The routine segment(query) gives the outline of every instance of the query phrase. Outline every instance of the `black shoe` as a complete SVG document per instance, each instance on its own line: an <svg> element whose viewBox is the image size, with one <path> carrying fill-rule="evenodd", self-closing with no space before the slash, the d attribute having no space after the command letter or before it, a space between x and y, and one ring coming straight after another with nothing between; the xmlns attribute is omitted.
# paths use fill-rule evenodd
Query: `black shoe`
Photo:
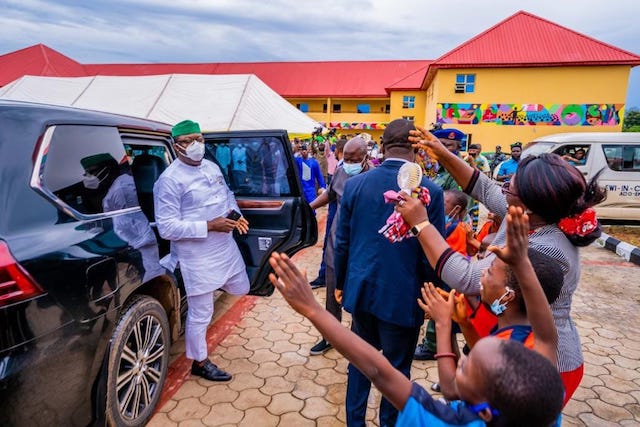
<svg viewBox="0 0 640 427"><path fill-rule="evenodd" d="M433 383L430 388L434 391L437 392L441 392L441 389L439 383Z"/></svg>
<svg viewBox="0 0 640 427"><path fill-rule="evenodd" d="M310 349L310 355L321 355L323 354L332 348L332 345L324 339L323 339L315 345Z"/></svg>
<svg viewBox="0 0 640 427"><path fill-rule="evenodd" d="M232 376L228 373L220 369L207 358L204 363L200 365L195 361L192 363L191 372L192 375L196 375L211 381L227 381L231 380Z"/></svg>
<svg viewBox="0 0 640 427"><path fill-rule="evenodd" d="M315 289L327 286L326 285L324 281L324 280L317 278L310 282L311 289Z"/></svg>
<svg viewBox="0 0 640 427"><path fill-rule="evenodd" d="M414 353L413 359L416 360L436 360L433 352L425 348L421 345L418 345Z"/></svg>

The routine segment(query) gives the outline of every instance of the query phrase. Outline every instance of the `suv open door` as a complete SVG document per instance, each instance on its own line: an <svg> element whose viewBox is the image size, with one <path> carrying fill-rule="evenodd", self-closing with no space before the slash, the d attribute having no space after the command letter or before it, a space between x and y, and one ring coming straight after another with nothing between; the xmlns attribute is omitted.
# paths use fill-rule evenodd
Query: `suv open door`
<svg viewBox="0 0 640 427"><path fill-rule="evenodd" d="M286 130L261 130L259 131L236 131L209 133L204 133L206 144L205 158L215 162L221 169L229 187L234 193L239 206L250 226L248 234L243 235L233 232L245 261L251 285L249 294L258 295L269 295L273 293L273 286L268 280L267 276L270 270L268 259L273 250L292 255L301 249L315 244L317 240L317 223L313 212L303 198L301 184Z"/></svg>

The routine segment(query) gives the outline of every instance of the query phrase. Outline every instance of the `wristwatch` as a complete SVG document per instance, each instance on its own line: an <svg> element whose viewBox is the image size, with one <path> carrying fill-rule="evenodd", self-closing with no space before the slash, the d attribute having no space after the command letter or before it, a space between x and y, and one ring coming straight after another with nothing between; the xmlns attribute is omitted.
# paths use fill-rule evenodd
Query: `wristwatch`
<svg viewBox="0 0 640 427"><path fill-rule="evenodd" d="M429 225L430 225L430 221L429 220L425 220L411 227L410 231L413 236L417 237L422 230Z"/></svg>

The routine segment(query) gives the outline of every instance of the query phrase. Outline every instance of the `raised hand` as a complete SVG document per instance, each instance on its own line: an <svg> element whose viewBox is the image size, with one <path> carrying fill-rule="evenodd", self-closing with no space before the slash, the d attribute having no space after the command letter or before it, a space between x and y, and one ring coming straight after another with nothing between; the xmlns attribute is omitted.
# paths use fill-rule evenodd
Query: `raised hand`
<svg viewBox="0 0 640 427"><path fill-rule="evenodd" d="M447 301L443 298L432 283L426 282L421 290L422 298L417 300L419 305L436 323L449 322L451 321L454 305L455 298L449 297Z"/></svg>
<svg viewBox="0 0 640 427"><path fill-rule="evenodd" d="M469 322L468 317L467 307L464 294L459 293L452 289L451 294L454 299L454 306L452 314L452 320L460 324Z"/></svg>
<svg viewBox="0 0 640 427"><path fill-rule="evenodd" d="M312 291L307 278L295 265L287 255L274 252L270 257L269 262L275 273L269 273L269 279L271 282L294 310L306 317L312 316L314 312L323 309L317 302Z"/></svg>
<svg viewBox="0 0 640 427"><path fill-rule="evenodd" d="M450 297L454 297L454 305L452 315L452 319L457 323L466 323L468 320L467 306L465 302L465 296L455 290L447 291L441 288L435 287L436 291L448 302Z"/></svg>
<svg viewBox="0 0 640 427"><path fill-rule="evenodd" d="M410 133L409 140L414 148L420 148L426 151L430 158L437 161L441 158L443 151L447 151L446 147L440 142L440 140L423 127L416 126L416 130L411 130Z"/></svg>
<svg viewBox="0 0 640 427"><path fill-rule="evenodd" d="M510 265L513 265L527 258L529 230L529 221L528 216L520 206L510 206L506 217L507 225L507 230L506 245L502 248L492 245L486 249L496 254L501 260Z"/></svg>

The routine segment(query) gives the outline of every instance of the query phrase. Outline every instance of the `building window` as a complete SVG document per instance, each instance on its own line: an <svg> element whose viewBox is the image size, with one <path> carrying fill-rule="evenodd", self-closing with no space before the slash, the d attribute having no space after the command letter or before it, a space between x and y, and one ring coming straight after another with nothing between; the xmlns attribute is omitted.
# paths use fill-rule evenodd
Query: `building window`
<svg viewBox="0 0 640 427"><path fill-rule="evenodd" d="M475 74L457 74L456 76L455 93L475 93Z"/></svg>
<svg viewBox="0 0 640 427"><path fill-rule="evenodd" d="M308 113L309 111L309 105L306 103L298 103L297 105L296 103L296 108L300 110L301 112Z"/></svg>
<svg viewBox="0 0 640 427"><path fill-rule="evenodd" d="M370 104L358 104L357 107L357 113L363 114L367 114L370 113Z"/></svg>
<svg viewBox="0 0 640 427"><path fill-rule="evenodd" d="M391 113L390 112L390 104L386 104L385 107L385 111L383 111L387 114Z"/></svg>
<svg viewBox="0 0 640 427"><path fill-rule="evenodd" d="M415 107L415 96L403 96L403 104L402 108L406 109L411 108L411 109Z"/></svg>
<svg viewBox="0 0 640 427"><path fill-rule="evenodd" d="M333 104L332 112L335 113L341 113L341 104Z"/></svg>
<svg viewBox="0 0 640 427"><path fill-rule="evenodd" d="M327 111L328 107L326 103L325 102L322 106L322 111L323 113L327 113Z"/></svg>
<svg viewBox="0 0 640 427"><path fill-rule="evenodd" d="M402 116L403 119L411 121L414 121L415 117L416 116Z"/></svg>

